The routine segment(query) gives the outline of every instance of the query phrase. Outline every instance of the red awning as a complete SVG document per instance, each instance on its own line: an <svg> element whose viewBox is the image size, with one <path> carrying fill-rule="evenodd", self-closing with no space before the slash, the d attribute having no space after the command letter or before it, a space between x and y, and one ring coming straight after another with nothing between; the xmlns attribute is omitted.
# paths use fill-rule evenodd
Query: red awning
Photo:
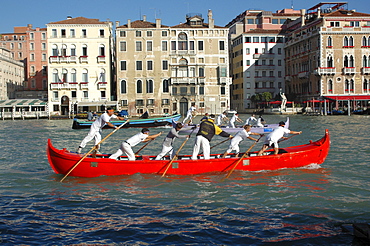
<svg viewBox="0 0 370 246"><path fill-rule="evenodd" d="M326 98L332 100L339 100L337 101L344 100L370 100L370 95L344 95L342 96L323 96Z"/></svg>
<svg viewBox="0 0 370 246"><path fill-rule="evenodd" d="M283 102L279 101L271 101L267 102L260 102L257 104L280 104ZM291 101L287 101L286 104L291 104L292 102Z"/></svg>
<svg viewBox="0 0 370 246"><path fill-rule="evenodd" d="M304 103L308 103L306 102L313 103L311 102L316 103L325 102L323 100L319 100L315 99L316 100L310 100L304 101Z"/></svg>

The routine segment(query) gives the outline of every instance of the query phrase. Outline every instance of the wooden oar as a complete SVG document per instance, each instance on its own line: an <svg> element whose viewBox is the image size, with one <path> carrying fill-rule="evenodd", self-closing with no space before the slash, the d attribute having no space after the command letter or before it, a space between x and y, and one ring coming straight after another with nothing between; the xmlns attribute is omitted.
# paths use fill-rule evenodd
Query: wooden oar
<svg viewBox="0 0 370 246"><path fill-rule="evenodd" d="M165 170L161 177L161 178L164 177L169 168L173 162L174 161L176 160L179 154L179 153L188 140L194 131L195 129L195 127L189 135L190 136L185 139L187 140L185 140L177 151L175 155L167 165Z"/></svg>
<svg viewBox="0 0 370 246"><path fill-rule="evenodd" d="M68 172L60 181L60 182L64 182L63 181L80 163L94 150L97 149L97 145L98 146L114 133L119 129L125 125L125 124L129 122L129 120L126 121L110 133L97 144L88 152L71 168Z"/></svg>
<svg viewBox="0 0 370 246"><path fill-rule="evenodd" d="M286 138L279 141L277 142L279 143L283 141L289 140L291 138L297 135L300 135L298 134L295 134L291 135L291 136Z"/></svg>
<svg viewBox="0 0 370 246"><path fill-rule="evenodd" d="M139 152L145 148L148 144L154 140L155 139L152 139L149 141L136 152L135 151L135 155L138 155Z"/></svg>
<svg viewBox="0 0 370 246"><path fill-rule="evenodd" d="M248 156L248 153L255 145L262 137L262 136L261 134L260 138L258 138L246 152L236 161L233 167L229 172L226 177L222 179L222 181L228 178L237 166L243 159L243 157L244 159L247 154Z"/></svg>

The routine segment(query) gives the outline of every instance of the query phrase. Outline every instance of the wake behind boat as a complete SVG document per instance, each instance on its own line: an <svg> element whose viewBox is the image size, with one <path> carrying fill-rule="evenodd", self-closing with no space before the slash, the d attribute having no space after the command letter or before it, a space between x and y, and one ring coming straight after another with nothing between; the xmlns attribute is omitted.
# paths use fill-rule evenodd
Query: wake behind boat
<svg viewBox="0 0 370 246"><path fill-rule="evenodd" d="M260 134L264 134L272 132L273 130L279 126L279 124L266 124L262 127L260 127L252 126L251 131L252 132ZM197 133L199 129L199 127L198 127L194 129L192 127L196 126L194 125L185 125L180 131L183 133L189 133L194 132L192 133ZM241 125L241 127L232 128L225 126L221 126L220 128L224 131L230 134L234 134L242 130L243 129ZM290 123L289 117L287 117L284 128L285 128L289 129Z"/></svg>
<svg viewBox="0 0 370 246"><path fill-rule="evenodd" d="M249 152L244 159L237 158L233 155L229 155L225 158L218 158L221 154L212 154L210 160L204 160L202 155L198 156L201 159L195 160L191 160L189 155L180 155L176 161L164 160L154 160L156 156L140 156L134 161L128 161L127 156L122 156L117 160L109 159L107 154L97 154L95 159L92 155L89 155L81 161L82 155L63 149L56 149L52 144L49 138L47 145L47 155L50 164L55 173L66 175L71 169L70 176L83 177L90 177L122 175L132 175L137 173L150 174L163 174L169 165L166 175L191 175L214 172L228 172L233 169L244 171L252 171L273 170L285 168L297 168L306 166L312 164L322 164L325 160L328 154L330 146L330 139L329 132L327 129L324 136L315 142L311 141L307 144L283 148L279 149L279 154L274 155L272 149L265 151L266 155L261 156L257 156L257 152ZM79 162L81 163L73 169L73 166ZM236 167L235 164L241 160Z"/></svg>
<svg viewBox="0 0 370 246"><path fill-rule="evenodd" d="M174 115L161 117L142 119L130 119L128 123L127 123L121 128L139 127L137 128L144 127L159 127L164 126L171 125L173 120L177 121L181 118L181 114L176 114ZM72 129L76 129L89 128L91 127L91 124L95 121L82 120L74 118L73 121ZM123 124L126 120L112 120L109 122L116 126L119 126Z"/></svg>

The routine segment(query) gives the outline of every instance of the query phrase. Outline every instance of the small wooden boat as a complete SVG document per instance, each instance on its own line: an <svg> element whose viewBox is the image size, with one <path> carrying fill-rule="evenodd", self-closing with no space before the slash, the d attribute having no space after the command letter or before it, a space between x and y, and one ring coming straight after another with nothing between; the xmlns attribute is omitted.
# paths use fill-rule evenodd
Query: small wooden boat
<svg viewBox="0 0 370 246"><path fill-rule="evenodd" d="M239 159L233 155L229 155L225 158L218 158L221 154L212 154L210 160L204 160L202 154L198 160L191 160L189 155L180 155L177 161L163 160L154 160L155 156L138 156L136 161L128 161L126 156L122 156L119 160L108 159L109 155L104 154L98 155L94 158L89 155L78 164L68 176L87 177L91 177L121 175L131 175L136 173L155 174L163 174L169 164L171 164L165 174L172 175L191 175L214 172L227 172L231 170ZM279 154L274 155L272 149L267 151L265 156L257 156L257 152L251 152L237 164L234 170L250 171L273 170L285 168L294 168L303 167L312 164L322 164L325 160L328 154L330 146L330 141L329 132L327 129L323 138L314 142L310 141L306 144L279 149ZM64 175L68 173L76 163L80 161L83 155L63 149L56 149L49 138L47 146L47 155L50 164L55 173Z"/></svg>
<svg viewBox="0 0 370 246"><path fill-rule="evenodd" d="M251 132L257 133L260 134L266 134L271 132L280 125L278 124L266 124L262 127L252 126L251 128ZM224 131L230 134L235 134L243 129L242 126L238 127L232 128L225 126L221 126L220 128ZM199 129L199 127L194 129L194 131L192 127L196 125L191 125L187 126L186 124L181 130L182 133L189 133L193 132L193 133L197 133ZM288 128L289 130L290 122L289 117L287 117L284 128Z"/></svg>
<svg viewBox="0 0 370 246"><path fill-rule="evenodd" d="M128 123L127 123L121 128L140 127L159 127L163 126L172 125L173 120L177 121L181 118L181 114L176 114L174 115L154 118L140 119L130 119ZM89 128L94 121L82 120L74 118L73 121L72 129L76 129ZM125 120L111 120L113 121L109 121L116 126L119 126L125 122Z"/></svg>

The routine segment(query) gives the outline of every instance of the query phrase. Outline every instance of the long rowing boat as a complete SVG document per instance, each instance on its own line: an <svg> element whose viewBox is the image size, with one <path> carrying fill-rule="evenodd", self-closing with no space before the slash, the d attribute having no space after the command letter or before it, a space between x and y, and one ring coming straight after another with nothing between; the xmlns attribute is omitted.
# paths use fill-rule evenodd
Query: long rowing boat
<svg viewBox="0 0 370 246"><path fill-rule="evenodd" d="M130 121L121 128L140 127L157 127L171 125L173 120L177 121L181 118L181 114L176 114L174 115L161 117L142 119L130 119ZM77 118L73 119L73 123L72 127L73 129L90 128L91 125L94 121L75 119ZM118 126L123 125L121 124L125 122L125 120L111 120L113 121L109 121L116 126Z"/></svg>
<svg viewBox="0 0 370 246"><path fill-rule="evenodd" d="M154 160L155 156L139 156L136 161L128 161L126 156L122 156L119 160L108 159L109 155L104 154L98 155L94 159L92 155L85 158L70 174L70 176L83 177L90 177L122 175L131 175L136 173L155 174L162 174L166 169L168 164L171 164L166 173L168 175L192 175L213 172L227 172L231 170L239 159L233 155L229 155L225 158L218 158L221 154L212 154L210 160L204 160L202 154L198 160L191 160L189 155L180 155L177 161L163 160ZM316 141L310 141L306 144L279 149L279 154L274 155L272 149L267 151L265 156L257 156L257 152L250 152L235 168L235 170L250 171L273 170L285 168L294 168L303 167L312 164L322 164L325 160L328 154L330 146L330 141L329 132L327 129L324 136L320 139ZM65 175L81 159L82 155L63 149L56 149L49 138L47 145L47 155L50 164L55 173Z"/></svg>

